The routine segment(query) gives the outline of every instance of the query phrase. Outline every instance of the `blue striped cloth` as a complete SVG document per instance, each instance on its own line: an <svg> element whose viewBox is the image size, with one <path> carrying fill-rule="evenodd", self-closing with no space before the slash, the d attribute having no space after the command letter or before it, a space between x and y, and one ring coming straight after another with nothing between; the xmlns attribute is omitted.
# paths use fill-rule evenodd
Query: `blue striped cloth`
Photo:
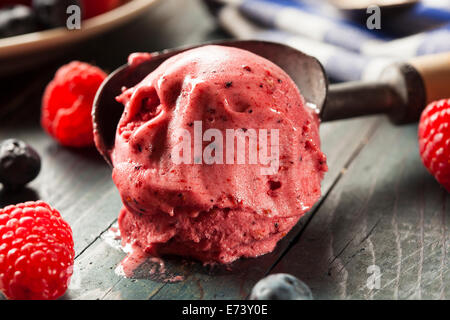
<svg viewBox="0 0 450 320"><path fill-rule="evenodd" d="M385 66L394 61L407 59L416 56L450 51L450 0L425 0L388 18L381 15L381 30L369 30L365 25L352 21L341 11L319 0L207 0L220 4L221 8L216 12L220 23L233 35L238 38L254 38L285 43L316 57L322 62L330 78L336 81L369 80L376 78ZM397 37L405 31L420 31L407 36Z"/></svg>

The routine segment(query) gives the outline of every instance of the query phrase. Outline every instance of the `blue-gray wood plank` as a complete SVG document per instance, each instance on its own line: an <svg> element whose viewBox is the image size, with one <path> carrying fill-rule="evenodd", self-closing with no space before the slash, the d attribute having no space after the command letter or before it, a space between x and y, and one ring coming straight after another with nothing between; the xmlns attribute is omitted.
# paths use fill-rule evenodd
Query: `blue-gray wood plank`
<svg viewBox="0 0 450 320"><path fill-rule="evenodd" d="M417 124L395 127L385 121L330 193L298 241L271 272L285 272L292 273L306 281L311 286L317 298L394 299L450 299L450 244L448 232L450 225L450 198L448 193L438 184L422 165L417 147ZM380 287L371 289L367 285L367 281L373 273L369 266L378 266L380 273Z"/></svg>

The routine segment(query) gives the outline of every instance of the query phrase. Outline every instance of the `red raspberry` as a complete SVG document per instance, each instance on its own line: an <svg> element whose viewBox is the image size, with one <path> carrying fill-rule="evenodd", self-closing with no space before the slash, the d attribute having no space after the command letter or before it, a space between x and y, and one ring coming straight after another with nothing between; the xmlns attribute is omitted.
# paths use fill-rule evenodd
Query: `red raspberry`
<svg viewBox="0 0 450 320"><path fill-rule="evenodd" d="M419 148L423 163L426 167L434 176L440 184L450 192L450 99L433 102L428 105L422 114L419 126Z"/></svg>
<svg viewBox="0 0 450 320"><path fill-rule="evenodd" d="M49 84L46 89L43 97L42 106L41 123L44 129L62 145L73 147L81 147L88 146L93 144L93 129L91 117L92 105L97 91L102 82L106 78L106 74L98 68L78 61L74 61L60 68L56 73L55 77Z"/></svg>
<svg viewBox="0 0 450 320"><path fill-rule="evenodd" d="M84 0L83 3L84 13L84 17L87 19L101 14L109 11L121 5L122 0L94 0L96 1L88 0Z"/></svg>
<svg viewBox="0 0 450 320"><path fill-rule="evenodd" d="M74 257L74 246L71 227L61 218L60 213L42 201L25 203L14 206L9 206L0 210L0 289L8 299L33 300L48 300L58 298L64 294L67 289L73 271Z"/></svg>

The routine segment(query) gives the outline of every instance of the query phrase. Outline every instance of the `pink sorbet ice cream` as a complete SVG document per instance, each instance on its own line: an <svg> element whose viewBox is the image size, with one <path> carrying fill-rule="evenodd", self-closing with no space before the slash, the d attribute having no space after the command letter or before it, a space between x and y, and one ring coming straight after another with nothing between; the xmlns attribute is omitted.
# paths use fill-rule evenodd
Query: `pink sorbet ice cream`
<svg viewBox="0 0 450 320"><path fill-rule="evenodd" d="M295 84L285 72L270 61L244 50L219 46L204 46L177 55L167 60L135 87L125 90L118 100L125 108L116 133L115 146L111 155L113 166L113 179L121 195L124 205L119 218L119 225L124 244L132 244L153 255L171 254L194 258L204 262L229 263L241 257L256 257L272 251L279 240L287 234L300 218L320 197L320 182L327 168L325 155L320 151L319 120L313 110L307 107ZM247 148L241 153L239 142Z"/></svg>

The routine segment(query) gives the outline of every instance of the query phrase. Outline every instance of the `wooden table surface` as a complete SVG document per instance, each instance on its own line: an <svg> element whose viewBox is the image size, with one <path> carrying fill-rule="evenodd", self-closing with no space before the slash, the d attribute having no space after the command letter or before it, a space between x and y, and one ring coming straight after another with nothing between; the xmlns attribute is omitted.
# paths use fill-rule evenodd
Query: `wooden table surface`
<svg viewBox="0 0 450 320"><path fill-rule="evenodd" d="M421 164L417 143L417 125L393 126L383 117L369 117L323 124L321 128L322 146L328 158L329 170L322 184L323 195L320 201L278 245L275 251L256 259L242 259L227 267L205 267L199 264L170 258L165 263L169 274L182 276L184 280L172 283L148 275L154 262L146 262L135 279L125 279L114 272L125 254L113 246L107 237L109 228L115 224L121 204L118 193L112 182L110 169L94 149L74 150L59 146L42 131L39 125L40 98L43 88L59 65L73 59L93 62L109 71L125 62L128 54L135 51L152 51L224 37L202 5L194 0L165 0L140 19L119 30L73 48L60 59L33 71L1 79L0 139L12 137L25 140L36 148L43 158L41 175L21 193L10 194L0 191L0 207L29 200L43 199L58 209L73 228L76 248L75 272L70 289L63 299L245 299L256 281L270 273L288 272L308 283L317 299L450 299L449 248L450 198ZM378 274L380 282L372 281Z"/></svg>

